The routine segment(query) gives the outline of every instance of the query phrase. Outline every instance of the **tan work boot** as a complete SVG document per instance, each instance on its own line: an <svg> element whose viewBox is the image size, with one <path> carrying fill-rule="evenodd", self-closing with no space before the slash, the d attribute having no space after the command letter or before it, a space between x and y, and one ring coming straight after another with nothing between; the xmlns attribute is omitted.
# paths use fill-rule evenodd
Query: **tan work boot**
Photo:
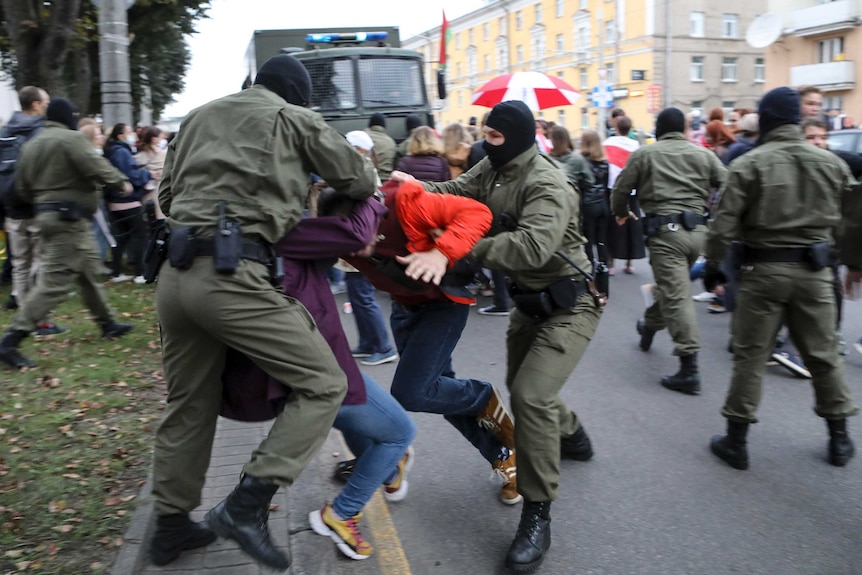
<svg viewBox="0 0 862 575"><path fill-rule="evenodd" d="M479 425L492 431L497 439L509 450L514 450L514 424L511 416L506 409L504 401L498 389L493 386L493 392L487 404L482 412L477 418Z"/></svg>
<svg viewBox="0 0 862 575"><path fill-rule="evenodd" d="M510 505L514 505L522 501L523 498L517 490L517 471L515 453L513 450L509 450L508 456L504 459L497 459L491 464L495 475L504 482L500 490L500 499L503 504Z"/></svg>

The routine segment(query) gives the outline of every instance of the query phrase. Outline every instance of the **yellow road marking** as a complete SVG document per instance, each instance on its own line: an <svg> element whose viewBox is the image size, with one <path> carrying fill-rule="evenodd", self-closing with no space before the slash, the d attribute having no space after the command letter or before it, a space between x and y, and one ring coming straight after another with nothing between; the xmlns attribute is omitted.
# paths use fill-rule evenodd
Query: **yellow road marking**
<svg viewBox="0 0 862 575"><path fill-rule="evenodd" d="M373 538L374 553L379 565L381 575L412 575L411 571L398 534L391 517L385 500L378 489L363 510L363 523L367 525ZM343 436L338 435L345 453L350 453L344 441Z"/></svg>

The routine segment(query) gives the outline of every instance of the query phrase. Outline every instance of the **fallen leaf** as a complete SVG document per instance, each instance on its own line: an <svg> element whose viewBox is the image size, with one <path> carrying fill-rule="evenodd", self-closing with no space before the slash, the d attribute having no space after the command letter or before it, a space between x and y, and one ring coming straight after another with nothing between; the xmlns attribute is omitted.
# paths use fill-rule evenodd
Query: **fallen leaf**
<svg viewBox="0 0 862 575"><path fill-rule="evenodd" d="M58 526L51 528L54 530L62 533L66 533L70 532L73 528L73 526L71 525L66 524Z"/></svg>

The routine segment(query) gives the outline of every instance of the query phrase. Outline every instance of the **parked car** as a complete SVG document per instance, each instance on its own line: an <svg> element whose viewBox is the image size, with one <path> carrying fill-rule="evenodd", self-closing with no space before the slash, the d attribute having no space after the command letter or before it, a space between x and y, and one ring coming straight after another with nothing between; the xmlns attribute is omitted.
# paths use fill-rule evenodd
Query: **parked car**
<svg viewBox="0 0 862 575"><path fill-rule="evenodd" d="M830 131L827 138L829 149L835 151L840 151L854 153L862 156L862 129L846 129Z"/></svg>

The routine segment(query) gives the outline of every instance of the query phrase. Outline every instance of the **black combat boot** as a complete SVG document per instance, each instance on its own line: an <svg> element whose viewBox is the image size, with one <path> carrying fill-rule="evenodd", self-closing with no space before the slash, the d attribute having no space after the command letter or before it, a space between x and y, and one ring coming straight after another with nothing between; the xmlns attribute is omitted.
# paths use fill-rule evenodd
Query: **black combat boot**
<svg viewBox="0 0 862 575"><path fill-rule="evenodd" d="M550 510L551 502L531 502L524 500L520 521L516 535L508 551L505 561L506 567L520 573L530 573L539 567L551 543L550 518Z"/></svg>
<svg viewBox="0 0 862 575"><path fill-rule="evenodd" d="M187 514L183 513L157 516L156 530L153 536L150 547L150 556L152 563L158 566L165 565L178 558L181 552L206 546L215 541L217 537L215 533L203 525L192 521Z"/></svg>
<svg viewBox="0 0 862 575"><path fill-rule="evenodd" d="M287 570L290 564L290 559L273 545L268 528L269 503L280 486L266 480L244 475L240 483L228 497L207 513L206 520L213 531L221 537L232 539L238 543L242 550L259 562L271 568L282 571Z"/></svg>
<svg viewBox="0 0 862 575"><path fill-rule="evenodd" d="M112 339L120 337L131 331L133 328L133 324L122 323L118 323L113 320L109 323L102 325L102 333L101 337L104 339Z"/></svg>
<svg viewBox="0 0 862 575"><path fill-rule="evenodd" d="M560 445L561 457L578 461L589 461L594 455L590 440L584 429L583 425L580 425L576 431L572 435L561 437Z"/></svg>
<svg viewBox="0 0 862 575"><path fill-rule="evenodd" d="M638 319L636 325L637 332L641 337L639 344L640 349L643 351L649 351L655 334L657 330L648 327L643 319Z"/></svg>
<svg viewBox="0 0 862 575"><path fill-rule="evenodd" d="M680 369L676 374L662 377L661 381L661 385L668 389L691 395L698 395L700 391L700 380L697 363L697 352L689 355L680 356Z"/></svg>
<svg viewBox="0 0 862 575"><path fill-rule="evenodd" d="M37 367L36 363L28 359L20 353L19 348L21 341L27 337L30 333L20 330L6 332L0 340L0 360L14 369L28 368Z"/></svg>
<svg viewBox="0 0 862 575"><path fill-rule="evenodd" d="M827 420L830 437L828 459L829 463L835 466L845 466L855 453L855 447L846 430L846 419Z"/></svg>
<svg viewBox="0 0 862 575"><path fill-rule="evenodd" d="M728 420L727 427L727 435L723 436L718 435L713 437L710 444L711 452L736 469L741 470L747 470L749 465L746 443L746 437L749 425L748 423L741 423Z"/></svg>

